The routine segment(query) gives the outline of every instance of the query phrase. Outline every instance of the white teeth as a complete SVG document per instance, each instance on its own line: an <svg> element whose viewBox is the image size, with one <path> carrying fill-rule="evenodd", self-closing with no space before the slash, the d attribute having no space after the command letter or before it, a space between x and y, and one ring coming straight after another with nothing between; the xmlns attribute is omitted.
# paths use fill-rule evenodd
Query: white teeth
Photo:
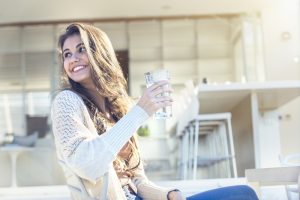
<svg viewBox="0 0 300 200"><path fill-rule="evenodd" d="M75 72L76 72L84 68L84 66L77 66L75 67L74 67L72 71Z"/></svg>

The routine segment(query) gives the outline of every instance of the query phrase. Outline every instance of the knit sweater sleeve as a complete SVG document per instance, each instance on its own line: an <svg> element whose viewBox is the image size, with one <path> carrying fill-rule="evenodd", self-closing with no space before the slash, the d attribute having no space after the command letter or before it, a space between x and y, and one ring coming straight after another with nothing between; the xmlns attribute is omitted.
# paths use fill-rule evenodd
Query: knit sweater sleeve
<svg viewBox="0 0 300 200"><path fill-rule="evenodd" d="M85 124L86 117L88 116L87 110L82 100L78 95L71 91L61 91L56 97L53 102L51 110L52 123L52 127L55 138L57 150L61 153L62 158L65 162L77 175L94 183L105 174L121 149L137 129L145 120L149 118L148 114L140 107L136 105L108 131L99 136L91 131Z"/></svg>

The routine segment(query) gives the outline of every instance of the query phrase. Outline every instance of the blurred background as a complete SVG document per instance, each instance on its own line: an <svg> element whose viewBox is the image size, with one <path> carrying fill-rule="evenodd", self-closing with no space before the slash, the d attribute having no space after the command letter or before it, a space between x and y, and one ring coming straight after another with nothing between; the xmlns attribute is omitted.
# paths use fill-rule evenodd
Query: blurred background
<svg viewBox="0 0 300 200"><path fill-rule="evenodd" d="M175 0L154 0L150 1L132 0L126 1L112 0L108 1L100 0L73 1L67 0L12 0L8 1L0 0L0 144L0 187L10 187L59 185L64 184L64 178L57 163L49 113L54 92L59 88L61 69L56 58L56 48L58 36L70 22L84 22L93 24L107 33L113 44L129 85L129 94L136 99L145 88L144 73L158 69L166 69L170 72L174 93L173 118L166 120L149 119L139 131L142 155L146 163L146 170L153 180L176 180L245 177L245 169L282 166L281 158L300 153L300 19L300 0L294 0ZM7 145L13 137L21 140L21 146L13 147Z"/></svg>

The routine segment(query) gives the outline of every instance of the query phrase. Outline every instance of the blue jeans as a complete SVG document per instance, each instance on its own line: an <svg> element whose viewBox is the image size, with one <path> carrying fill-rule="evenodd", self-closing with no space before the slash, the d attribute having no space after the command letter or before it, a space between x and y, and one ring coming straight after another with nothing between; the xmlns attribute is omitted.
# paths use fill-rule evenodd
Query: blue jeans
<svg viewBox="0 0 300 200"><path fill-rule="evenodd" d="M240 185L236 186L232 186L224 187L207 191L188 197L187 196L187 200L258 200L258 198L256 194L253 189L245 185Z"/></svg>
<svg viewBox="0 0 300 200"><path fill-rule="evenodd" d="M187 196L187 200L258 200L258 198L255 192L249 187L245 185L240 185L238 186L234 186L224 187L207 191L188 197ZM143 200L139 196L129 191L128 187L124 186L126 187L123 187L123 190L127 199L128 200Z"/></svg>

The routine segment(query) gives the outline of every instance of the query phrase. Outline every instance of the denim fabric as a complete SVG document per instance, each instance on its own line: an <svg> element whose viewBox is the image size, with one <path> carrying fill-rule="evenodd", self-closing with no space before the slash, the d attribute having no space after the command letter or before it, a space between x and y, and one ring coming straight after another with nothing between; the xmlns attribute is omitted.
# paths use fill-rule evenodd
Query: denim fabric
<svg viewBox="0 0 300 200"><path fill-rule="evenodd" d="M207 191L197 194L187 198L187 200L258 200L258 198L254 190L249 187L245 185L241 185L237 186L234 186L224 187Z"/></svg>
<svg viewBox="0 0 300 200"><path fill-rule="evenodd" d="M187 200L259 200L255 192L249 187L245 185L240 185L238 186L234 186L224 187L207 191L188 197L187 196ZM130 191L130 190L127 185L123 186L123 190L127 199L128 200L142 200L142 198L141 198L134 193Z"/></svg>
<svg viewBox="0 0 300 200"><path fill-rule="evenodd" d="M128 200L142 200L142 198L141 198L136 194L130 190L128 185L126 185L122 187L124 192L127 199Z"/></svg>

